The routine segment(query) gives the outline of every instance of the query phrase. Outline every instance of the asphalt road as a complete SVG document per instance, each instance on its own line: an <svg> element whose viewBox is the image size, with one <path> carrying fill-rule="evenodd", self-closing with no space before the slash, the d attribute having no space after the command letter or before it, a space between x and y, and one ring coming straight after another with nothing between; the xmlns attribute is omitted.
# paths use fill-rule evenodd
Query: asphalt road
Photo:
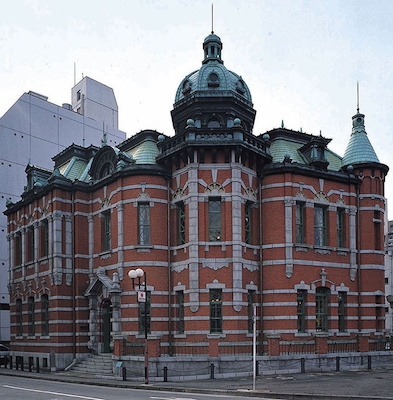
<svg viewBox="0 0 393 400"><path fill-rule="evenodd" d="M201 400L224 399L239 399L248 400L255 399L255 397L239 396L232 396L228 394L220 395L214 394L195 394L170 392L138 389L129 389L97 386L32 379L14 376L6 376L0 375L0 399L9 400Z"/></svg>

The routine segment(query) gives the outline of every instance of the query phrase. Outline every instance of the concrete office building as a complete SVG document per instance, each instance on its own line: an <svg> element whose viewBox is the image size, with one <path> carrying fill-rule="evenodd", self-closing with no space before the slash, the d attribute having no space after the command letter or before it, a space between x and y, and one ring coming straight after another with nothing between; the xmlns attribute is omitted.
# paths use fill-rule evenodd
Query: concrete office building
<svg viewBox="0 0 393 400"><path fill-rule="evenodd" d="M52 157L73 143L86 146L91 144L99 145L104 136L109 145L115 145L123 141L126 137L125 133L118 129L118 109L114 93L111 88L86 76L71 89L71 104L64 104L60 106L49 102L47 97L31 91L22 95L0 119L0 135L1 139L0 160L0 200L1 210L5 211L7 200L17 201L26 186L25 171L27 165L38 165L44 168L52 168ZM8 280L8 250L6 236L6 218L1 211L0 217L0 342L8 343L10 339Z"/></svg>

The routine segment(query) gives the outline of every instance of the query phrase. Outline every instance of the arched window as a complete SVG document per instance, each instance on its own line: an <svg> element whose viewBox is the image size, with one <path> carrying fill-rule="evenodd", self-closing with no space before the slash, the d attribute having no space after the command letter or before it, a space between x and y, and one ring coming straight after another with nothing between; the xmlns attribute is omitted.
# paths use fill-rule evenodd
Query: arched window
<svg viewBox="0 0 393 400"><path fill-rule="evenodd" d="M328 318L330 291L330 289L326 287L318 287L316 290L316 331L327 332L329 328Z"/></svg>
<svg viewBox="0 0 393 400"><path fill-rule="evenodd" d="M22 301L21 299L17 299L16 302L16 336L22 336L23 334L23 324L22 315L23 317L22 310Z"/></svg>
<svg viewBox="0 0 393 400"><path fill-rule="evenodd" d="M35 334L35 304L34 297L29 297L28 300L28 335L30 336L34 336Z"/></svg>
<svg viewBox="0 0 393 400"><path fill-rule="evenodd" d="M112 163L111 162L107 162L102 165L102 166L99 173L99 179L101 179L109 175L114 171L114 167Z"/></svg>
<svg viewBox="0 0 393 400"><path fill-rule="evenodd" d="M44 294L41 298L41 314L42 330L41 332L42 336L49 336L49 302L48 295Z"/></svg>

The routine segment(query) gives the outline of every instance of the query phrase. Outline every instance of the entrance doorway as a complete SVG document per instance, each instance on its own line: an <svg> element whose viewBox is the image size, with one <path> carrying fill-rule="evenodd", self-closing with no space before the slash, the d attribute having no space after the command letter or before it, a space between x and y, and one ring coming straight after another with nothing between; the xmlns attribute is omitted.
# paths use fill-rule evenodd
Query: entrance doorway
<svg viewBox="0 0 393 400"><path fill-rule="evenodd" d="M103 345L102 349L103 353L110 353L111 351L110 345L111 341L112 323L111 324L112 314L112 304L110 300L109 299L105 299L102 304L102 335Z"/></svg>

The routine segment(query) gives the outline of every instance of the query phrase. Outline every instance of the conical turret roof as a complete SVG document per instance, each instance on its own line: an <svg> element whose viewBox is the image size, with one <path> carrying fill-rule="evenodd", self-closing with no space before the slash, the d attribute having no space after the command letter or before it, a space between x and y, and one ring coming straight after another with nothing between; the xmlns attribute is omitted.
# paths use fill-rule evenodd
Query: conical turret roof
<svg viewBox="0 0 393 400"><path fill-rule="evenodd" d="M357 114L352 117L353 123L352 133L342 161L342 167L346 166L359 164L366 163L379 163L379 160L369 139L366 132L364 122L364 114L360 114L358 110Z"/></svg>

